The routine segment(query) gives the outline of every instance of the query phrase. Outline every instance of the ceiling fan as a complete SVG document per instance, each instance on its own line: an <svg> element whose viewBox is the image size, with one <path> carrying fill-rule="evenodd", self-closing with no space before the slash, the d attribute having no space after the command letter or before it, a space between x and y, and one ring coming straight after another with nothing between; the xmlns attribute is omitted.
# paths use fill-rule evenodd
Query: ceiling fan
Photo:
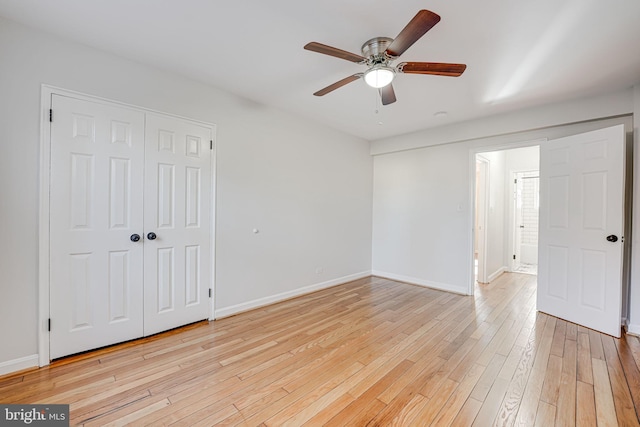
<svg viewBox="0 0 640 427"><path fill-rule="evenodd" d="M314 93L315 96L323 96L347 84L364 77L365 83L379 90L383 106L396 102L396 96L391 82L397 73L412 74L424 74L458 77L467 69L465 64L425 62L402 62L395 66L390 65L403 53L428 31L440 21L440 16L428 10L420 10L395 39L384 37L375 37L364 43L361 49L362 55L356 54L316 42L311 42L304 46L304 49L336 57L367 66L369 68L363 73L357 73L336 82Z"/></svg>

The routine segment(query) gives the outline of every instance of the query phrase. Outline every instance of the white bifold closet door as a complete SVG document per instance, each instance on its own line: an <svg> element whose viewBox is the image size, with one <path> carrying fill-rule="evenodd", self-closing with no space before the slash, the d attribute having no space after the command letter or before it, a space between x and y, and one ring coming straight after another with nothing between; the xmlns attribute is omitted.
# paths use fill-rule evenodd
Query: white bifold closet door
<svg viewBox="0 0 640 427"><path fill-rule="evenodd" d="M52 95L50 189L50 358L56 358L152 334L209 317L209 291L211 276L210 226L211 196L211 145L212 129L186 120L143 112L118 105Z"/></svg>

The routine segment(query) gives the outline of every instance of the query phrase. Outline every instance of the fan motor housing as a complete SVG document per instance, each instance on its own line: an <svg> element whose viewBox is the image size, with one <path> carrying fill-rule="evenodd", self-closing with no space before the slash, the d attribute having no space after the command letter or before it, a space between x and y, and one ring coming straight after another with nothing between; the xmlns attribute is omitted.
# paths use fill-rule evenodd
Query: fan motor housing
<svg viewBox="0 0 640 427"><path fill-rule="evenodd" d="M371 39L364 43L361 49L363 56L367 58L379 56L384 56L384 53L393 40L392 38L384 37L376 37Z"/></svg>

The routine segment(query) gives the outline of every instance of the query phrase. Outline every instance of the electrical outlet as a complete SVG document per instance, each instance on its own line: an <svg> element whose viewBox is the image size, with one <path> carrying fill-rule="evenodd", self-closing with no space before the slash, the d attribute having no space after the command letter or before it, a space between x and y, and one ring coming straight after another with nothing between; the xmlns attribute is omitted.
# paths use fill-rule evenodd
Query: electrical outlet
<svg viewBox="0 0 640 427"><path fill-rule="evenodd" d="M315 271L317 275L319 275L323 273L324 271L325 270L321 267L317 267Z"/></svg>

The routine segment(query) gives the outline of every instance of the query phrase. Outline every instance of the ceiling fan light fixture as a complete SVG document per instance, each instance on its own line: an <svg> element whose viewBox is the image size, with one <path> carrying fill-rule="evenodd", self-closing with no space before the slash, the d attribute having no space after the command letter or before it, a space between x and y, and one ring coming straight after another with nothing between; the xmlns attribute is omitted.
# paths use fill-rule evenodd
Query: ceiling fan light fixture
<svg viewBox="0 0 640 427"><path fill-rule="evenodd" d="M420 74L459 77L465 70L467 65L463 64L432 62L403 62L395 66L390 65L395 61L418 40L440 21L440 15L423 8L416 14L398 35L395 39L387 37L375 37L365 42L361 48L362 55L353 53L317 42L310 42L305 45L303 49L345 60L367 67L366 71L356 73L332 84L314 93L313 96L323 96L354 81L363 79L368 86L378 89L382 106L397 102L394 88L391 84L396 74Z"/></svg>
<svg viewBox="0 0 640 427"><path fill-rule="evenodd" d="M365 82L370 86L374 88L381 88L390 84L393 80L395 76L395 72L393 68L386 66L374 66L365 72L364 77Z"/></svg>

